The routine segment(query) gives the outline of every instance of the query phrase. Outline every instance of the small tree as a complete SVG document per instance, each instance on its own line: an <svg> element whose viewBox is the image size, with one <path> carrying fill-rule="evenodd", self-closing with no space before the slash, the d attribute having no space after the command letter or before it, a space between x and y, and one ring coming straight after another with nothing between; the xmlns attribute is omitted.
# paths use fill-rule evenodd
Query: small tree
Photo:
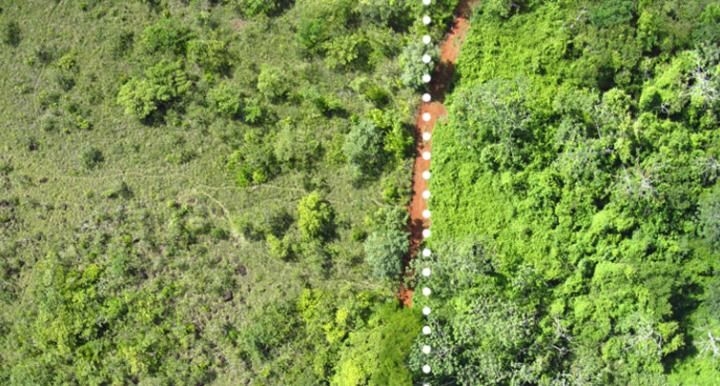
<svg viewBox="0 0 720 386"><path fill-rule="evenodd" d="M207 98L208 102L211 107L217 114L231 118L233 118L239 115L241 111L241 96L239 91L229 83L224 82L209 90Z"/></svg>
<svg viewBox="0 0 720 386"><path fill-rule="evenodd" d="M156 53L161 52L179 54L184 54L186 49L187 43L191 37L191 32L189 28L185 27L184 23L174 19L166 18L158 21L154 24L145 28L142 34L141 41L141 48L147 53Z"/></svg>
<svg viewBox="0 0 720 386"><path fill-rule="evenodd" d="M263 65L258 76L257 85L257 90L266 97L272 99L278 99L283 97L289 92L288 80L281 69L273 66Z"/></svg>
<svg viewBox="0 0 720 386"><path fill-rule="evenodd" d="M239 12L244 16L250 17L262 14L265 15L275 15L281 11L291 3L289 0L235 0L237 11Z"/></svg>
<svg viewBox="0 0 720 386"><path fill-rule="evenodd" d="M700 222L702 229L702 234L707 242L714 248L720 247L720 185L716 184L713 188L702 195L699 202L700 214Z"/></svg>
<svg viewBox="0 0 720 386"><path fill-rule="evenodd" d="M346 137L343 149L350 165L362 175L374 175L379 172L383 163L385 156L383 149L384 141L384 133L373 122L366 120L362 120L353 126L351 130Z"/></svg>
<svg viewBox="0 0 720 386"><path fill-rule="evenodd" d="M231 59L227 49L227 43L216 40L207 40L197 39L188 42L188 59L193 63L198 65L207 71L217 73L226 73L230 68Z"/></svg>
<svg viewBox="0 0 720 386"><path fill-rule="evenodd" d="M353 2L346 0L305 0L303 1L298 1L295 7L299 10L299 15L297 27L297 38L300 44L307 50L312 53L322 53L324 49L323 44L336 36L342 35L346 30L346 26L351 13L351 7Z"/></svg>
<svg viewBox="0 0 720 386"><path fill-rule="evenodd" d="M437 48L428 49L422 42L414 42L404 47L398 58L400 66L403 70L400 79L406 86L416 88L421 88L424 84L422 77L426 74L431 74L433 69L432 61L426 64L421 59L425 53L433 56L437 56Z"/></svg>
<svg viewBox="0 0 720 386"><path fill-rule="evenodd" d="M21 40L21 32L19 24L15 21L8 21L2 28L2 39L3 43L11 46L16 47L20 44Z"/></svg>
<svg viewBox="0 0 720 386"><path fill-rule="evenodd" d="M368 265L371 267L373 276L384 279L396 279L402 272L402 260L403 256L408 250L408 233L397 229L383 229L378 231L371 233L364 243L364 248Z"/></svg>
<svg viewBox="0 0 720 386"><path fill-rule="evenodd" d="M117 99L118 104L124 107L125 113L141 120L145 120L155 113L187 93L192 85L182 67L182 62L171 62L163 60L147 70L143 79L133 78L120 88Z"/></svg>
<svg viewBox="0 0 720 386"><path fill-rule="evenodd" d="M86 149L81 153L81 161L83 165L86 169L93 169L100 165L104 161L104 157L102 152L98 148L90 147Z"/></svg>
<svg viewBox="0 0 720 386"><path fill-rule="evenodd" d="M298 225L302 238L307 241L318 239L330 239L334 233L334 223L335 213L330 203L322 198L318 192L313 192L301 199L297 207L298 213Z"/></svg>
<svg viewBox="0 0 720 386"><path fill-rule="evenodd" d="M371 268L374 276L383 279L396 279L402 272L402 262L403 256L407 253L409 244L409 236L406 227L408 217L406 211L400 208L397 207L389 209L382 209L374 214L373 225L374 230L364 242L364 247L367 263Z"/></svg>

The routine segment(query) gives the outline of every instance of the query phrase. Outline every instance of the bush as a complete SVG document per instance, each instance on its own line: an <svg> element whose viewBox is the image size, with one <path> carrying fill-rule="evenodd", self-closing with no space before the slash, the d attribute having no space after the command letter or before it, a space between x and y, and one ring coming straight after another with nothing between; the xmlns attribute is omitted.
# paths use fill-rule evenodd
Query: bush
<svg viewBox="0 0 720 386"><path fill-rule="evenodd" d="M316 240L327 240L334 236L335 224L334 225L335 214L334 210L329 202L323 199L319 192L313 192L300 200L297 207L298 215L298 225L302 238L307 241Z"/></svg>
<svg viewBox="0 0 720 386"><path fill-rule="evenodd" d="M432 74L434 60L427 64L420 60L424 54L429 54L435 58L437 55L437 48L429 48L421 42L414 42L404 47L398 58L399 64L403 71L400 78L404 85L418 89L425 85L422 79L424 74Z"/></svg>
<svg viewBox="0 0 720 386"><path fill-rule="evenodd" d="M284 9L289 5L290 1L286 0L235 0L236 8L238 12L244 16L250 17L262 14L265 15L275 15Z"/></svg>
<svg viewBox="0 0 720 386"><path fill-rule="evenodd" d="M366 254L366 260L371 269L374 276L381 279L393 280L398 278L402 272L402 258L407 253L409 244L408 233L397 229L384 229L370 234L364 243L364 250Z"/></svg>
<svg viewBox="0 0 720 386"><path fill-rule="evenodd" d="M240 92L231 84L227 82L222 82L215 87L209 90L207 98L209 104L213 111L219 115L231 118L237 117L242 112L241 97Z"/></svg>
<svg viewBox="0 0 720 386"><path fill-rule="evenodd" d="M140 42L143 51L147 53L171 53L180 55L185 53L187 44L192 35L190 29L184 26L184 23L178 20L169 18L159 20L153 25L146 27L142 34Z"/></svg>
<svg viewBox="0 0 720 386"><path fill-rule="evenodd" d="M381 209L373 215L372 226L373 230L364 243L364 248L366 255L366 261L371 268L374 276L381 279L387 279L392 280L398 278L402 272L403 266L403 256L407 253L409 245L409 234L406 229L408 217L407 213L402 207L394 207L387 209Z"/></svg>
<svg viewBox="0 0 720 386"><path fill-rule="evenodd" d="M285 75L284 70L277 67L267 65L263 65L258 76L257 85L257 90L265 97L276 100L285 97L290 90L289 81Z"/></svg>
<svg viewBox="0 0 720 386"><path fill-rule="evenodd" d="M401 31L405 30L411 25L414 20L415 13L410 8L411 2L401 1L375 0L367 0L358 2L356 9L358 15L367 22L373 25L386 25L397 31Z"/></svg>
<svg viewBox="0 0 720 386"><path fill-rule="evenodd" d="M347 0L306 0L297 2L296 8L300 10L300 15L297 30L297 37L301 45L311 53L319 53L323 52L323 44L336 36L342 35L346 29L346 25L350 16L351 7L350 9L351 2Z"/></svg>
<svg viewBox="0 0 720 386"><path fill-rule="evenodd" d="M226 74L230 69L231 58L227 50L227 43L216 40L203 40L197 39L191 40L188 44L188 57L189 61L198 65L209 72Z"/></svg>
<svg viewBox="0 0 720 386"><path fill-rule="evenodd" d="M9 21L3 25L2 30L2 39L3 43L11 46L16 47L20 44L21 40L21 32L19 24L15 21Z"/></svg>
<svg viewBox="0 0 720 386"><path fill-rule="evenodd" d="M98 149L94 147L90 147L86 149L81 153L81 161L83 165L86 169L93 169L99 166L104 160L104 156L102 152Z"/></svg>
<svg viewBox="0 0 720 386"><path fill-rule="evenodd" d="M231 154L227 163L228 169L235 177L236 183L242 187L254 184L260 184L266 182L278 173L278 168L277 161L274 156L272 146L274 142L267 139L269 138L254 131L248 131L243 138L244 142L242 146Z"/></svg>
<svg viewBox="0 0 720 386"><path fill-rule="evenodd" d="M362 34L356 33L357 34L339 36L323 44L326 54L326 63L330 69L348 69L352 67L362 67L367 63L370 47L366 37Z"/></svg>
<svg viewBox="0 0 720 386"><path fill-rule="evenodd" d="M700 223L702 231L702 234L707 242L711 245L714 250L720 247L720 185L716 184L713 188L705 193L700 199L699 205L700 213Z"/></svg>
<svg viewBox="0 0 720 386"><path fill-rule="evenodd" d="M121 87L118 94L117 101L123 107L126 114L141 120L146 120L156 113L160 113L173 102L185 95L190 89L192 84L182 66L182 62L171 62L164 60L147 70L143 79L133 78Z"/></svg>
<svg viewBox="0 0 720 386"><path fill-rule="evenodd" d="M383 149L383 132L373 122L366 120L362 120L353 126L346 137L343 149L350 165L361 175L372 176L377 174L382 170L381 166L384 162L385 156Z"/></svg>

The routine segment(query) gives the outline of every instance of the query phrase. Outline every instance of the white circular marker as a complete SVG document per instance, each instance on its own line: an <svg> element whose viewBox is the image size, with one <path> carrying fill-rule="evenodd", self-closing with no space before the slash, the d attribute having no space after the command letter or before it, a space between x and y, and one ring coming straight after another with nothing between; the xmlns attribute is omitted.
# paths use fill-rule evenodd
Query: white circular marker
<svg viewBox="0 0 720 386"><path fill-rule="evenodd" d="M422 195L423 199L427 200L428 199L430 198L431 194L429 190L424 190L426 191L423 191Z"/></svg>
<svg viewBox="0 0 720 386"><path fill-rule="evenodd" d="M431 295L432 292L430 288L426 287L423 287L422 292L423 295L427 297Z"/></svg>
<svg viewBox="0 0 720 386"><path fill-rule="evenodd" d="M422 40L425 45L429 45L432 41L432 39L430 35L424 35L422 39Z"/></svg>
<svg viewBox="0 0 720 386"><path fill-rule="evenodd" d="M424 132L422 135L422 137L424 141L428 141L430 140L432 136L430 132Z"/></svg>
<svg viewBox="0 0 720 386"><path fill-rule="evenodd" d="M432 20L431 20L430 16L426 15L424 17L423 15L422 21L424 25L428 25L430 24Z"/></svg>
<svg viewBox="0 0 720 386"><path fill-rule="evenodd" d="M431 269L429 268L424 268L422 271L422 275L425 277L429 277L431 274Z"/></svg>
<svg viewBox="0 0 720 386"><path fill-rule="evenodd" d="M431 95L429 93L425 93L424 95L423 93L422 100L427 103L431 101Z"/></svg>
<svg viewBox="0 0 720 386"><path fill-rule="evenodd" d="M423 386L430 386L430 384L428 383L423 383Z"/></svg>
<svg viewBox="0 0 720 386"><path fill-rule="evenodd" d="M422 368L423 373L428 374L431 372L431 367L428 365L424 365Z"/></svg>
<svg viewBox="0 0 720 386"><path fill-rule="evenodd" d="M430 229L424 229L422 233L423 238L429 238L431 236L431 232Z"/></svg>
<svg viewBox="0 0 720 386"><path fill-rule="evenodd" d="M430 160L431 157L431 153L426 151L422 153L422 158L425 160Z"/></svg>
<svg viewBox="0 0 720 386"><path fill-rule="evenodd" d="M431 4L431 0L423 0L423 4L427 6Z"/></svg>
<svg viewBox="0 0 720 386"><path fill-rule="evenodd" d="M424 74L422 77L422 81L425 83L429 83L431 80L432 79L430 75L428 74Z"/></svg>
<svg viewBox="0 0 720 386"><path fill-rule="evenodd" d="M422 213L423 218L427 219L431 217L431 211L426 209Z"/></svg>
<svg viewBox="0 0 720 386"><path fill-rule="evenodd" d="M429 248L424 248L422 252L423 256L426 257L430 257L432 252L431 251ZM428 270L429 272L429 269Z"/></svg>
<svg viewBox="0 0 720 386"><path fill-rule="evenodd" d="M422 57L422 59L423 63L428 64L432 61L432 57L429 55L428 54L424 54Z"/></svg>
<svg viewBox="0 0 720 386"><path fill-rule="evenodd" d="M423 307L422 311L423 315L427 316L431 313L431 309L430 308L426 306L427 307Z"/></svg>
<svg viewBox="0 0 720 386"><path fill-rule="evenodd" d="M422 120L426 122L430 121L432 117L430 113L425 112L425 113L422 114Z"/></svg>
<svg viewBox="0 0 720 386"><path fill-rule="evenodd" d="M422 178L425 180L429 180L431 176L431 173L428 171L424 171L422 174Z"/></svg>
<svg viewBox="0 0 720 386"><path fill-rule="evenodd" d="M431 347L428 345L424 345L422 348L422 352L425 354L430 354L431 352Z"/></svg>
<svg viewBox="0 0 720 386"><path fill-rule="evenodd" d="M431 328L428 326L424 326L422 330L423 334L426 335L430 335L431 333Z"/></svg>

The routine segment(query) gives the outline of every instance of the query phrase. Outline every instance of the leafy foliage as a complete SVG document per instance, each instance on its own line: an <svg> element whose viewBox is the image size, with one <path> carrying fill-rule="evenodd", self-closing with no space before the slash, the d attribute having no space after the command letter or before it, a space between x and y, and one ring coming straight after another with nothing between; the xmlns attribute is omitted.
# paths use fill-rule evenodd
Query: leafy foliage
<svg viewBox="0 0 720 386"><path fill-rule="evenodd" d="M162 61L146 70L144 78L134 78L130 80L121 87L118 94L117 101L123 107L126 114L141 120L146 120L153 116L162 115L171 104L179 99L189 91L192 85L180 62Z"/></svg>
<svg viewBox="0 0 720 386"><path fill-rule="evenodd" d="M449 99L449 120L436 129L433 138L433 238L430 243L434 256L418 262L417 267L432 266L432 278L418 278L419 284L433 288L433 297L421 302L432 307L431 324L438 333L417 339L411 362L418 376L426 357L418 350L421 343L445 349L430 356L435 384L704 384L718 376L717 356L711 353L719 320L712 313L717 254L715 222L718 150L716 87L716 44L691 30L713 9L712 2L674 2L593 1L549 3L492 1L483 3L463 47L458 65L460 80Z"/></svg>
<svg viewBox="0 0 720 386"><path fill-rule="evenodd" d="M364 246L367 262L375 276L382 279L397 279L402 272L402 262L407 250L409 235L405 229L407 222L407 214L399 209L397 210L381 210L376 214L377 220L373 231L365 241Z"/></svg>
<svg viewBox="0 0 720 386"><path fill-rule="evenodd" d="M346 137L343 149L350 165L356 170L359 175L367 175L371 176L378 173L385 157L383 146L383 131L376 126L374 122L367 120L361 120L357 124L353 125Z"/></svg>
<svg viewBox="0 0 720 386"><path fill-rule="evenodd" d="M312 192L299 201L297 210L298 212L298 226L302 237L306 240L323 239L327 239L333 236L335 226L334 221L335 213L330 203L323 199L319 192Z"/></svg>
<svg viewBox="0 0 720 386"><path fill-rule="evenodd" d="M191 31L178 20L170 18L165 18L157 20L157 22L145 28L140 39L140 46L143 51L150 53L161 53L184 54L188 43L191 37Z"/></svg>

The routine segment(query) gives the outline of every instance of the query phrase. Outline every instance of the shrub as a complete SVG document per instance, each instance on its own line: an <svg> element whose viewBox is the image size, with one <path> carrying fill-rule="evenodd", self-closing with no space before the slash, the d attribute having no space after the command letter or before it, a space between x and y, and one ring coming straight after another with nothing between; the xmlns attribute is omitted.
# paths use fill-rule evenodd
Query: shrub
<svg viewBox="0 0 720 386"><path fill-rule="evenodd" d="M117 101L123 107L126 114L141 120L146 120L157 112L162 113L163 109L184 95L189 91L192 84L182 67L181 61L171 62L164 60L147 70L143 79L133 78L121 87L118 94Z"/></svg>
<svg viewBox="0 0 720 386"><path fill-rule="evenodd" d="M290 259L292 252L289 239L288 237L279 238L272 234L268 234L266 237L266 241L270 255L275 258L282 260L286 260Z"/></svg>
<svg viewBox="0 0 720 386"><path fill-rule="evenodd" d="M374 214L372 228L375 228L364 242L364 248L366 255L366 261L371 268L374 276L381 279L397 279L402 272L403 267L402 262L403 256L407 253L409 245L409 235L406 229L407 220L408 220L407 212L401 207L393 207L388 209L383 208Z"/></svg>
<svg viewBox="0 0 720 386"><path fill-rule="evenodd" d="M397 229L383 229L370 234L364 243L364 250L366 254L366 260L371 269L374 276L383 279L397 279L402 272L402 259L408 248L408 233Z"/></svg>
<svg viewBox="0 0 720 386"><path fill-rule="evenodd" d="M242 112L241 97L240 93L236 88L236 87L227 82L222 82L215 87L209 90L207 98L209 104L213 111L217 114L231 118L238 116Z"/></svg>
<svg viewBox="0 0 720 386"><path fill-rule="evenodd" d="M154 24L145 28L142 34L140 42L143 51L147 53L163 53L184 54L186 49L187 44L191 37L191 32L189 28L185 27L181 21L169 18L165 18L159 20Z"/></svg>
<svg viewBox="0 0 720 386"><path fill-rule="evenodd" d="M346 0L307 0L298 2L296 6L300 11L300 15L297 30L297 37L301 45L311 53L318 53L323 52L322 44L337 36L342 35L345 30L350 14L350 1Z"/></svg>
<svg viewBox="0 0 720 386"><path fill-rule="evenodd" d="M356 10L358 15L367 22L373 25L386 25L397 31L406 30L413 22L415 14L410 8L412 2L400 1L376 0L365 0L357 3Z"/></svg>
<svg viewBox="0 0 720 386"><path fill-rule="evenodd" d="M713 188L701 196L699 204L700 212L700 222L702 229L702 234L707 242L715 249L720 247L720 185L715 185Z"/></svg>
<svg viewBox="0 0 720 386"><path fill-rule="evenodd" d="M383 132L373 123L367 120L362 120L353 126L346 137L343 149L350 165L358 172L362 175L375 175L379 172L384 161L383 140Z"/></svg>
<svg viewBox="0 0 720 386"><path fill-rule="evenodd" d="M279 99L287 95L290 89L288 84L289 80L284 75L284 71L277 67L267 65L263 65L258 76L257 85L257 90L266 97L272 99Z"/></svg>
<svg viewBox="0 0 720 386"><path fill-rule="evenodd" d="M265 15L275 15L284 9L289 5L290 1L286 0L235 0L236 8L241 15L250 17L262 14Z"/></svg>
<svg viewBox="0 0 720 386"><path fill-rule="evenodd" d="M102 152L98 149L94 147L90 147L86 149L81 153L81 161L83 165L86 169L93 169L100 165L104 160L104 156Z"/></svg>
<svg viewBox="0 0 720 386"><path fill-rule="evenodd" d="M334 69L342 68L346 69L354 66L361 67L367 63L370 47L366 37L361 34L357 34L339 36L323 44L326 54L326 63L329 68Z"/></svg>
<svg viewBox="0 0 720 386"><path fill-rule="evenodd" d="M325 241L334 235L335 224L334 223L335 213L330 203L322 198L319 192L313 192L300 200L297 207L298 215L298 225L302 238L307 241L320 239Z"/></svg>
<svg viewBox="0 0 720 386"><path fill-rule="evenodd" d="M235 177L236 183L240 186L247 186L253 184L260 184L266 182L278 173L277 161L274 156L272 146L273 142L269 138L254 131L248 131L243 137L244 142L242 146L231 154L228 161L228 169Z"/></svg>
<svg viewBox="0 0 720 386"><path fill-rule="evenodd" d="M426 64L421 59L424 54L428 53L435 57L438 49L434 48L429 48L421 42L414 42L404 47L398 58L400 67L403 69L400 79L407 87L420 88L424 85L422 78L424 74L431 74L433 69L433 62Z"/></svg>
<svg viewBox="0 0 720 386"><path fill-rule="evenodd" d="M203 40L197 39L191 40L188 44L188 59L193 63L198 65L207 71L217 73L226 73L230 68L231 59L227 49L227 43L216 40Z"/></svg>
<svg viewBox="0 0 720 386"><path fill-rule="evenodd" d="M3 25L2 30L2 39L3 43L11 46L16 47L20 44L21 40L21 32L19 24L15 21L9 21Z"/></svg>

